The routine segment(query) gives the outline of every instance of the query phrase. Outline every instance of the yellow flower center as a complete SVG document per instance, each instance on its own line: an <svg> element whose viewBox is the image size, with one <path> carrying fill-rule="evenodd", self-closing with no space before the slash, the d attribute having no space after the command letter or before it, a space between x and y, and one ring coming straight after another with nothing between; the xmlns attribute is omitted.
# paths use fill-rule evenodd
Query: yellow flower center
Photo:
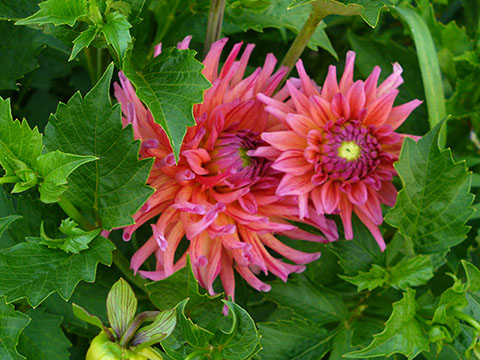
<svg viewBox="0 0 480 360"><path fill-rule="evenodd" d="M360 155L361 153L361 147L358 145L353 141L344 141L338 149L338 156L347 160L350 161L356 160Z"/></svg>

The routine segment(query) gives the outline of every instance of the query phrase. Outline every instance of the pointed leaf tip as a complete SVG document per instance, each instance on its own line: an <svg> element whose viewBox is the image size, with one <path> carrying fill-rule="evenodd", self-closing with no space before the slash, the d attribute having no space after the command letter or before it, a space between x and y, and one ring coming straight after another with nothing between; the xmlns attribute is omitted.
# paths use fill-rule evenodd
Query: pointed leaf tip
<svg viewBox="0 0 480 360"><path fill-rule="evenodd" d="M121 338L128 328L133 319L134 319L137 308L137 301L134 292L128 283L121 277L112 287L107 297L107 314L110 325L115 332L118 338Z"/></svg>

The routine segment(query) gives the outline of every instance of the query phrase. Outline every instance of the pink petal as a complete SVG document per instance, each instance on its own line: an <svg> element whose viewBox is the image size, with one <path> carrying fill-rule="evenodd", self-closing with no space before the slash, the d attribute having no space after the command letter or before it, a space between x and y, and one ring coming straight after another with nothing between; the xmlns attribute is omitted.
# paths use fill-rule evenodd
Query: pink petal
<svg viewBox="0 0 480 360"><path fill-rule="evenodd" d="M186 36L182 41L177 44L177 48L182 50L187 49L188 49L188 47L192 38L192 36L190 35L188 36Z"/></svg>
<svg viewBox="0 0 480 360"><path fill-rule="evenodd" d="M353 83L353 75L354 69L355 53L352 51L348 51L346 56L346 60L345 67L340 83L339 87L341 93L346 94L348 90L349 90Z"/></svg>
<svg viewBox="0 0 480 360"><path fill-rule="evenodd" d="M332 181L330 180L323 184L321 188L321 196L322 204L326 214L330 214L335 212L337 208L338 204L340 200L340 192L336 181Z"/></svg>
<svg viewBox="0 0 480 360"><path fill-rule="evenodd" d="M310 180L310 176L307 174L299 176L287 174L283 176L283 177L277 189L276 194L280 196L291 195L301 195L310 191L315 187Z"/></svg>
<svg viewBox="0 0 480 360"><path fill-rule="evenodd" d="M347 100L343 94L339 93L333 97L331 105L331 109L334 115L338 118L350 119L350 107Z"/></svg>
<svg viewBox="0 0 480 360"><path fill-rule="evenodd" d="M393 72L377 89L377 97L379 97L392 91L399 87L403 82L401 75L403 71L402 67L397 63L393 63Z"/></svg>
<svg viewBox="0 0 480 360"><path fill-rule="evenodd" d="M291 131L279 131L277 132L268 132L262 133L261 138L268 143L277 149L283 151L292 149L304 149L307 145L305 139L297 135Z"/></svg>
<svg viewBox="0 0 480 360"><path fill-rule="evenodd" d="M306 264L316 260L322 255L318 252L314 253L307 253L300 251L294 249L284 244L280 241L270 234L265 234L261 236L262 242L271 249L286 258L292 261L297 264Z"/></svg>
<svg viewBox="0 0 480 360"><path fill-rule="evenodd" d="M254 275L253 274L248 267L235 265L235 268L238 273L245 279L245 281L258 291L262 291L267 292L271 290L271 286L261 281Z"/></svg>
<svg viewBox="0 0 480 360"><path fill-rule="evenodd" d="M313 119L307 116L299 114L289 114L286 116L286 120L292 130L294 130L296 134L302 137L306 137L309 132L310 131L315 129L320 131L321 127L313 121Z"/></svg>
<svg viewBox="0 0 480 360"><path fill-rule="evenodd" d="M394 90L378 98L368 105L367 110L367 114L362 123L366 126L371 125L380 126L384 124L389 116L395 99L399 92L398 90Z"/></svg>
<svg viewBox="0 0 480 360"><path fill-rule="evenodd" d="M413 110L419 106L423 102L419 100L414 100L409 102L392 108L392 109L385 123L389 125L395 130L403 123Z"/></svg>
<svg viewBox="0 0 480 360"><path fill-rule="evenodd" d="M397 197L397 190L393 184L392 182L382 182L382 186L378 193L377 193L379 197L381 202L386 205L392 207L395 205Z"/></svg>
<svg viewBox="0 0 480 360"><path fill-rule="evenodd" d="M385 242L381 233L377 225L372 222L370 218L359 209L355 207L354 210L356 214L359 218L369 230L375 239L380 248L382 252L385 250L386 246Z"/></svg>
<svg viewBox="0 0 480 360"><path fill-rule="evenodd" d="M321 92L321 97L327 101L331 101L335 95L339 92L338 83L337 85L336 67L334 66L329 66L328 74Z"/></svg>
<svg viewBox="0 0 480 360"><path fill-rule="evenodd" d="M376 66L375 66L372 72L369 76L365 82L365 94L366 98L365 103L368 104L370 103L377 98L377 87L378 81L381 71L380 67Z"/></svg>
<svg viewBox="0 0 480 360"><path fill-rule="evenodd" d="M301 150L288 150L281 153L277 160L272 164L272 168L290 174L299 176L304 174L313 169L313 165L307 162Z"/></svg>
<svg viewBox="0 0 480 360"><path fill-rule="evenodd" d="M313 81L307 74L304 68L302 60L300 58L296 64L296 68L302 83L302 87L304 94L308 97L313 96L311 95L316 95L318 96L319 94Z"/></svg>
<svg viewBox="0 0 480 360"><path fill-rule="evenodd" d="M366 99L364 87L364 83L359 80L354 83L350 88L346 95L346 99L350 106L350 113L351 119L358 119L360 111L364 108Z"/></svg>

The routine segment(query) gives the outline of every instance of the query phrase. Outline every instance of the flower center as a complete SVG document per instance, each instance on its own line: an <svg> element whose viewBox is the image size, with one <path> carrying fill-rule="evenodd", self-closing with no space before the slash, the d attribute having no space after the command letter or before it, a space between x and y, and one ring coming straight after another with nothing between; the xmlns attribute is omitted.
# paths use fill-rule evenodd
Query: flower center
<svg viewBox="0 0 480 360"><path fill-rule="evenodd" d="M242 187L246 185L250 185L257 181L271 164L269 160L259 157L250 157L247 151L252 150L264 144L258 133L247 130L240 130L233 133L227 133L221 134L218 138L212 153L212 157L208 165L210 173L215 174L228 172L229 176L225 179L229 187L234 188Z"/></svg>
<svg viewBox="0 0 480 360"><path fill-rule="evenodd" d="M360 155L361 151L361 148L353 141L343 141L341 145L338 149L338 156L347 160L350 161L356 160Z"/></svg>
<svg viewBox="0 0 480 360"><path fill-rule="evenodd" d="M350 120L340 119L334 122L330 120L324 127L323 131L311 130L307 137L308 146L304 154L307 161L315 165L316 181L320 183L328 179L338 179L343 181L347 180L356 181L363 178L375 170L380 161L381 152L380 145L373 132L373 128L363 126L358 120Z"/></svg>

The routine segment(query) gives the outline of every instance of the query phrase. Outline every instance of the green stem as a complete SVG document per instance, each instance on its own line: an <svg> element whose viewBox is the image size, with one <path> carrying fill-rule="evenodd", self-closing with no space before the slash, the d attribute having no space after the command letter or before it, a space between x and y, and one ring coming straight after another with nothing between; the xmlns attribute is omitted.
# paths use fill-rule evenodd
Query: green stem
<svg viewBox="0 0 480 360"><path fill-rule="evenodd" d="M113 252L113 261L114 265L118 268L127 279L148 295L147 290L146 292L145 285L149 282L145 279L144 279L137 275L133 275L133 271L130 268L130 262L118 249Z"/></svg>
<svg viewBox="0 0 480 360"><path fill-rule="evenodd" d="M58 202L58 205L62 208L69 217L77 222L83 229L88 230L94 230L97 228L91 224L88 219L85 218L75 207L66 197L62 196Z"/></svg>
<svg viewBox="0 0 480 360"><path fill-rule="evenodd" d="M451 313L451 314L460 319L466 322L472 326L477 332L477 334L480 333L480 323L470 316L460 311L454 310Z"/></svg>
<svg viewBox="0 0 480 360"><path fill-rule="evenodd" d="M96 50L96 79L95 84L102 75L103 74L102 67L102 49L98 48Z"/></svg>
<svg viewBox="0 0 480 360"><path fill-rule="evenodd" d="M5 176L1 178L0 179L0 184L13 183L15 183L21 181L21 179L19 177L15 176Z"/></svg>
<svg viewBox="0 0 480 360"><path fill-rule="evenodd" d="M328 13L323 11L318 7L312 7L309 17L300 31L297 35L294 41L287 52L282 62L282 65L286 66L291 70L296 63L300 57L315 31L320 23ZM289 76L287 74L285 77Z"/></svg>
<svg viewBox="0 0 480 360"><path fill-rule="evenodd" d="M92 54L92 49L88 48L85 48L84 50L86 59L87 67L87 68L92 85L94 85L96 82L96 75L93 63Z"/></svg>
<svg viewBox="0 0 480 360"><path fill-rule="evenodd" d="M157 316L160 312L158 311L147 311L141 313L137 315L128 328L122 336L120 340L119 345L126 347L135 334L138 329L144 322L149 321L154 321Z"/></svg>
<svg viewBox="0 0 480 360"><path fill-rule="evenodd" d="M205 41L204 48L204 55L206 55L210 48L212 44L220 38L222 27L224 13L225 7L225 0L211 0L210 5L209 15Z"/></svg>

